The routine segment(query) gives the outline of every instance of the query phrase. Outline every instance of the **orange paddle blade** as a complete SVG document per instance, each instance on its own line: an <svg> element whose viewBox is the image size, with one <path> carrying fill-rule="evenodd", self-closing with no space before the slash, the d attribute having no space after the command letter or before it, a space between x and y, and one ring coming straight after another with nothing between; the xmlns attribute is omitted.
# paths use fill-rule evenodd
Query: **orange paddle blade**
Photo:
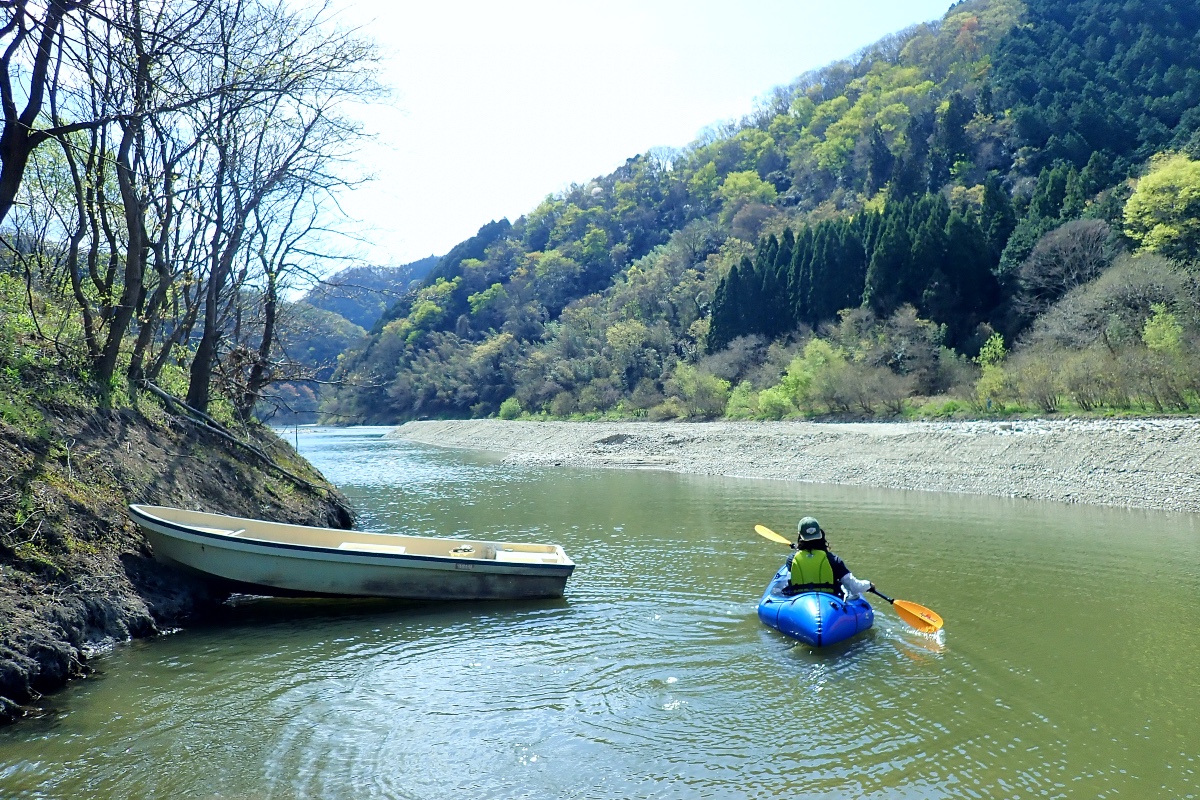
<svg viewBox="0 0 1200 800"><path fill-rule="evenodd" d="M893 606L902 620L912 627L922 632L932 633L941 629L944 624L943 619L938 614L927 608L918 604L908 601L897 599L893 601Z"/></svg>
<svg viewBox="0 0 1200 800"><path fill-rule="evenodd" d="M756 533L765 538L772 541L790 546L793 542L778 534L772 530L760 524L755 526Z"/></svg>

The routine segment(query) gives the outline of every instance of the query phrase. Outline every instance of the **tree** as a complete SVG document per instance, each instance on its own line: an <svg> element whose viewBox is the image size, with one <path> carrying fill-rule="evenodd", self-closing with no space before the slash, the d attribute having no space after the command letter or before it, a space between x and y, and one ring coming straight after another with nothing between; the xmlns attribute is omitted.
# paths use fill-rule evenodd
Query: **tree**
<svg viewBox="0 0 1200 800"><path fill-rule="evenodd" d="M1112 230L1105 222L1098 220L1074 220L1048 233L1041 238L1018 272L1019 292L1014 303L1027 320L1036 317L1072 289L1095 279L1112 263L1116 253L1112 243Z"/></svg>
<svg viewBox="0 0 1200 800"><path fill-rule="evenodd" d="M886 316L908 297L910 289L906 280L912 256L912 244L903 214L892 214L877 243L866 274L863 303L882 316Z"/></svg>
<svg viewBox="0 0 1200 800"><path fill-rule="evenodd" d="M86 30L86 16L90 0L50 0L44 4L31 3L27 0L14 0L0 5L0 40L3 44L3 54L0 58L0 102L3 106L4 124L0 139L0 223L8 216L21 185L30 156L38 146L54 137L80 129L73 125L38 128L36 124L43 119L43 107L57 90L60 71L53 69L56 52L61 53L60 46L72 40L78 41L81 28ZM13 84L23 78L26 83L18 87ZM21 99L26 103L22 110L17 107Z"/></svg>
<svg viewBox="0 0 1200 800"><path fill-rule="evenodd" d="M731 218L734 213L748 203L773 204L777 198L777 192L774 186L762 180L755 170L729 173L721 184L718 193L725 202L725 213Z"/></svg>
<svg viewBox="0 0 1200 800"><path fill-rule="evenodd" d="M992 268L997 265L1004 248L1016 225L1016 217L1011 200L1000 181L999 177L993 173L985 179L981 216L981 226L986 236L989 248L992 253Z"/></svg>
<svg viewBox="0 0 1200 800"><path fill-rule="evenodd" d="M1184 154L1161 156L1154 159L1149 173L1139 181L1125 208L1125 231L1146 250L1180 260L1194 260L1200 257L1200 161L1194 161Z"/></svg>
<svg viewBox="0 0 1200 800"><path fill-rule="evenodd" d="M376 91L371 64L376 56L372 47L351 34L326 32L321 15L301 15L282 6L248 7L234 4L220 27L223 36L209 68L216 73L218 86L241 69L248 53L256 53L263 89L258 93L228 96L220 93L197 109L199 116L212 121L207 138L216 167L207 182L210 213L207 276L202 333L191 363L187 402L195 408L206 411L210 398L211 381L225 327L226 290L252 221L274 196L312 189L331 190L341 182L333 165L359 135L359 127L342 116L338 109L347 96L365 97Z"/></svg>

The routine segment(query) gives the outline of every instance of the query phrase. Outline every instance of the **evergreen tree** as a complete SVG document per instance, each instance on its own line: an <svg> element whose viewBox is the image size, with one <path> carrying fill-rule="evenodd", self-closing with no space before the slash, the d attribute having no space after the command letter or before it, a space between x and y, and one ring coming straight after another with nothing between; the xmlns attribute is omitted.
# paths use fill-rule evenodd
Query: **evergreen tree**
<svg viewBox="0 0 1200 800"><path fill-rule="evenodd" d="M809 314L805 322L815 328L828 314L830 287L834 279L831 273L835 267L830 261L836 249L836 241L831 242L835 237L832 223L827 221L819 224L814 232L813 251L810 274L809 291L807 303Z"/></svg>
<svg viewBox="0 0 1200 800"><path fill-rule="evenodd" d="M960 92L956 91L951 93L937 116L928 161L928 175L927 190L931 193L939 192L942 186L950 179L951 169L958 161L970 161L972 145L965 128L975 115L975 105Z"/></svg>
<svg viewBox="0 0 1200 800"><path fill-rule="evenodd" d="M1043 169L1039 176L1030 204L1029 215L1046 220L1056 220L1060 215L1066 194L1068 174L1070 170L1064 163L1052 168Z"/></svg>
<svg viewBox="0 0 1200 800"><path fill-rule="evenodd" d="M911 259L912 242L903 214L891 214L885 224L869 264L864 284L863 304L869 307L879 316L887 316L900 304L907 293L904 283Z"/></svg>
<svg viewBox="0 0 1200 800"><path fill-rule="evenodd" d="M898 200L923 194L926 190L928 169L929 143L934 127L934 118L931 112L911 116L906 126L904 139L908 142L907 152L897 158L889 185L889 197Z"/></svg>
<svg viewBox="0 0 1200 800"><path fill-rule="evenodd" d="M761 318L763 303L763 293L762 274L748 257L743 257L741 264L741 279L736 303L737 315L734 335L730 339L743 335L760 332Z"/></svg>
<svg viewBox="0 0 1200 800"><path fill-rule="evenodd" d="M868 162L865 181L866 194L873 197L887 182L892 176L896 159L888 146L878 122L874 122L869 133L868 154Z"/></svg>
<svg viewBox="0 0 1200 800"><path fill-rule="evenodd" d="M951 344L961 343L996 302L999 288L992 271L992 251L986 235L973 215L964 216L954 211L947 222L945 230L946 251L943 263L944 271L956 297L956 307L942 316L932 316L934 320L948 325Z"/></svg>
<svg viewBox="0 0 1200 800"><path fill-rule="evenodd" d="M844 222L841 227L841 234L839 241L840 263L840 291L836 292L834 312L860 305L863 293L867 265L865 257L864 235L866 226L862 215L854 219Z"/></svg>
<svg viewBox="0 0 1200 800"><path fill-rule="evenodd" d="M1111 159L1104 151L1094 151L1080 175L1081 188L1086 198L1090 199L1112 183L1111 167Z"/></svg>
<svg viewBox="0 0 1200 800"><path fill-rule="evenodd" d="M1067 174L1063 204L1060 213L1060 220L1067 221L1079 218L1084 212L1087 198L1084 191L1084 185L1080 175L1072 165Z"/></svg>
<svg viewBox="0 0 1200 800"><path fill-rule="evenodd" d="M798 322L807 322L811 317L811 310L808 303L811 280L811 266L813 247L813 229L806 226L796 240L790 270L788 293L793 313L793 319Z"/></svg>
<svg viewBox="0 0 1200 800"><path fill-rule="evenodd" d="M774 338L794 328L794 321L788 295L788 288L792 255L794 247L794 236L790 228L786 228L774 252L773 262L768 265L764 261L762 265L762 287L763 307L759 332L769 338Z"/></svg>
<svg viewBox="0 0 1200 800"><path fill-rule="evenodd" d="M1000 256L1016 225L1016 217L1009 194L1003 187L999 178L995 173L990 173L985 181L981 213L981 226L985 235L991 255L991 269L995 269L999 262Z"/></svg>
<svg viewBox="0 0 1200 800"><path fill-rule="evenodd" d="M733 265L728 273L719 282L714 294L707 345L708 352L715 353L727 346L729 342L740 335L739 299L742 281L742 270L750 264L744 258L742 263Z"/></svg>

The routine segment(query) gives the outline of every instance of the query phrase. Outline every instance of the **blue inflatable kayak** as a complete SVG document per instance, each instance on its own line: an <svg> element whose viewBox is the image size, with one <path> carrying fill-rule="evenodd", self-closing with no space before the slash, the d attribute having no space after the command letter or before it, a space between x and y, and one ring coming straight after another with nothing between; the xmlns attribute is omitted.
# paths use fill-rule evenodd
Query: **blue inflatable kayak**
<svg viewBox="0 0 1200 800"><path fill-rule="evenodd" d="M786 563L776 574L768 586L758 605L758 615L761 622L788 636L817 647L829 645L843 641L872 626L874 617L872 607L865 599L845 600L840 596L824 592L805 592L788 597L781 592L789 583L789 571Z"/></svg>

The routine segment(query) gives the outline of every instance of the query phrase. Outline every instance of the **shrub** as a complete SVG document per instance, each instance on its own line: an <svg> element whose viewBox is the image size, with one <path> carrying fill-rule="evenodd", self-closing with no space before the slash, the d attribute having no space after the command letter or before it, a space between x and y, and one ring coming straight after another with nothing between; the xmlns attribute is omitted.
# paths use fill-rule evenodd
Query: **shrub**
<svg viewBox="0 0 1200 800"><path fill-rule="evenodd" d="M511 420L516 419L521 415L523 410L519 401L516 397L509 397L501 403L498 414L499 418L506 420Z"/></svg>
<svg viewBox="0 0 1200 800"><path fill-rule="evenodd" d="M980 377L975 386L975 397L978 410L985 413L990 412L1002 413L1005 409L1005 403L1016 396L1017 392L1011 378L1002 364L990 364L983 367Z"/></svg>
<svg viewBox="0 0 1200 800"><path fill-rule="evenodd" d="M1062 369L1062 377L1063 385L1072 401L1085 411L1090 411L1102 405L1106 396L1111 394L1112 374L1111 357L1093 348L1085 352L1074 354L1064 362Z"/></svg>
<svg viewBox="0 0 1200 800"><path fill-rule="evenodd" d="M1044 413L1055 413L1059 407L1059 398L1063 390L1059 372L1060 354L1036 353L1025 356L1016 368L1016 381L1020 395L1039 407Z"/></svg>
<svg viewBox="0 0 1200 800"><path fill-rule="evenodd" d="M663 401L663 395L652 380L648 378L642 378L632 392L627 404L631 409L643 411L654 407Z"/></svg>
<svg viewBox="0 0 1200 800"><path fill-rule="evenodd" d="M563 391L555 395L550 404L549 410L552 415L558 417L564 417L568 416L576 410L576 401L574 395L567 391Z"/></svg>
<svg viewBox="0 0 1200 800"><path fill-rule="evenodd" d="M655 421L661 421L675 419L683 419L688 417L688 411L683 402L678 397L667 397L662 403L650 409L647 413L648 418Z"/></svg>
<svg viewBox="0 0 1200 800"><path fill-rule="evenodd" d="M813 403L822 399L819 386L828 373L837 371L845 365L845 355L841 348L835 346L825 340L814 338L807 343L801 355L795 357L789 365L780 384L787 397L796 408L812 409Z"/></svg>
<svg viewBox="0 0 1200 800"><path fill-rule="evenodd" d="M1072 289L1093 280L1112 264L1115 254L1112 243L1113 231L1105 221L1090 219L1072 221L1046 234L1040 239L1030 255L1022 264L1018 272L1019 292L1015 300L1016 308L1031 320Z"/></svg>
<svg viewBox="0 0 1200 800"><path fill-rule="evenodd" d="M759 409L759 397L749 382L743 381L734 388L730 396L726 409L726 416L732 419L749 419L757 416Z"/></svg>
<svg viewBox="0 0 1200 800"><path fill-rule="evenodd" d="M797 410L791 401L787 391L783 386L776 386L763 390L758 396L758 417L766 419L779 420Z"/></svg>
<svg viewBox="0 0 1200 800"><path fill-rule="evenodd" d="M913 394L914 377L909 375L899 375L889 369L876 367L867 375L867 387L878 399L889 412L897 416L903 415L905 410L905 400Z"/></svg>
<svg viewBox="0 0 1200 800"><path fill-rule="evenodd" d="M669 388L670 393L683 400L688 416L715 417L724 413L730 394L730 383L688 364L681 363L677 366Z"/></svg>

